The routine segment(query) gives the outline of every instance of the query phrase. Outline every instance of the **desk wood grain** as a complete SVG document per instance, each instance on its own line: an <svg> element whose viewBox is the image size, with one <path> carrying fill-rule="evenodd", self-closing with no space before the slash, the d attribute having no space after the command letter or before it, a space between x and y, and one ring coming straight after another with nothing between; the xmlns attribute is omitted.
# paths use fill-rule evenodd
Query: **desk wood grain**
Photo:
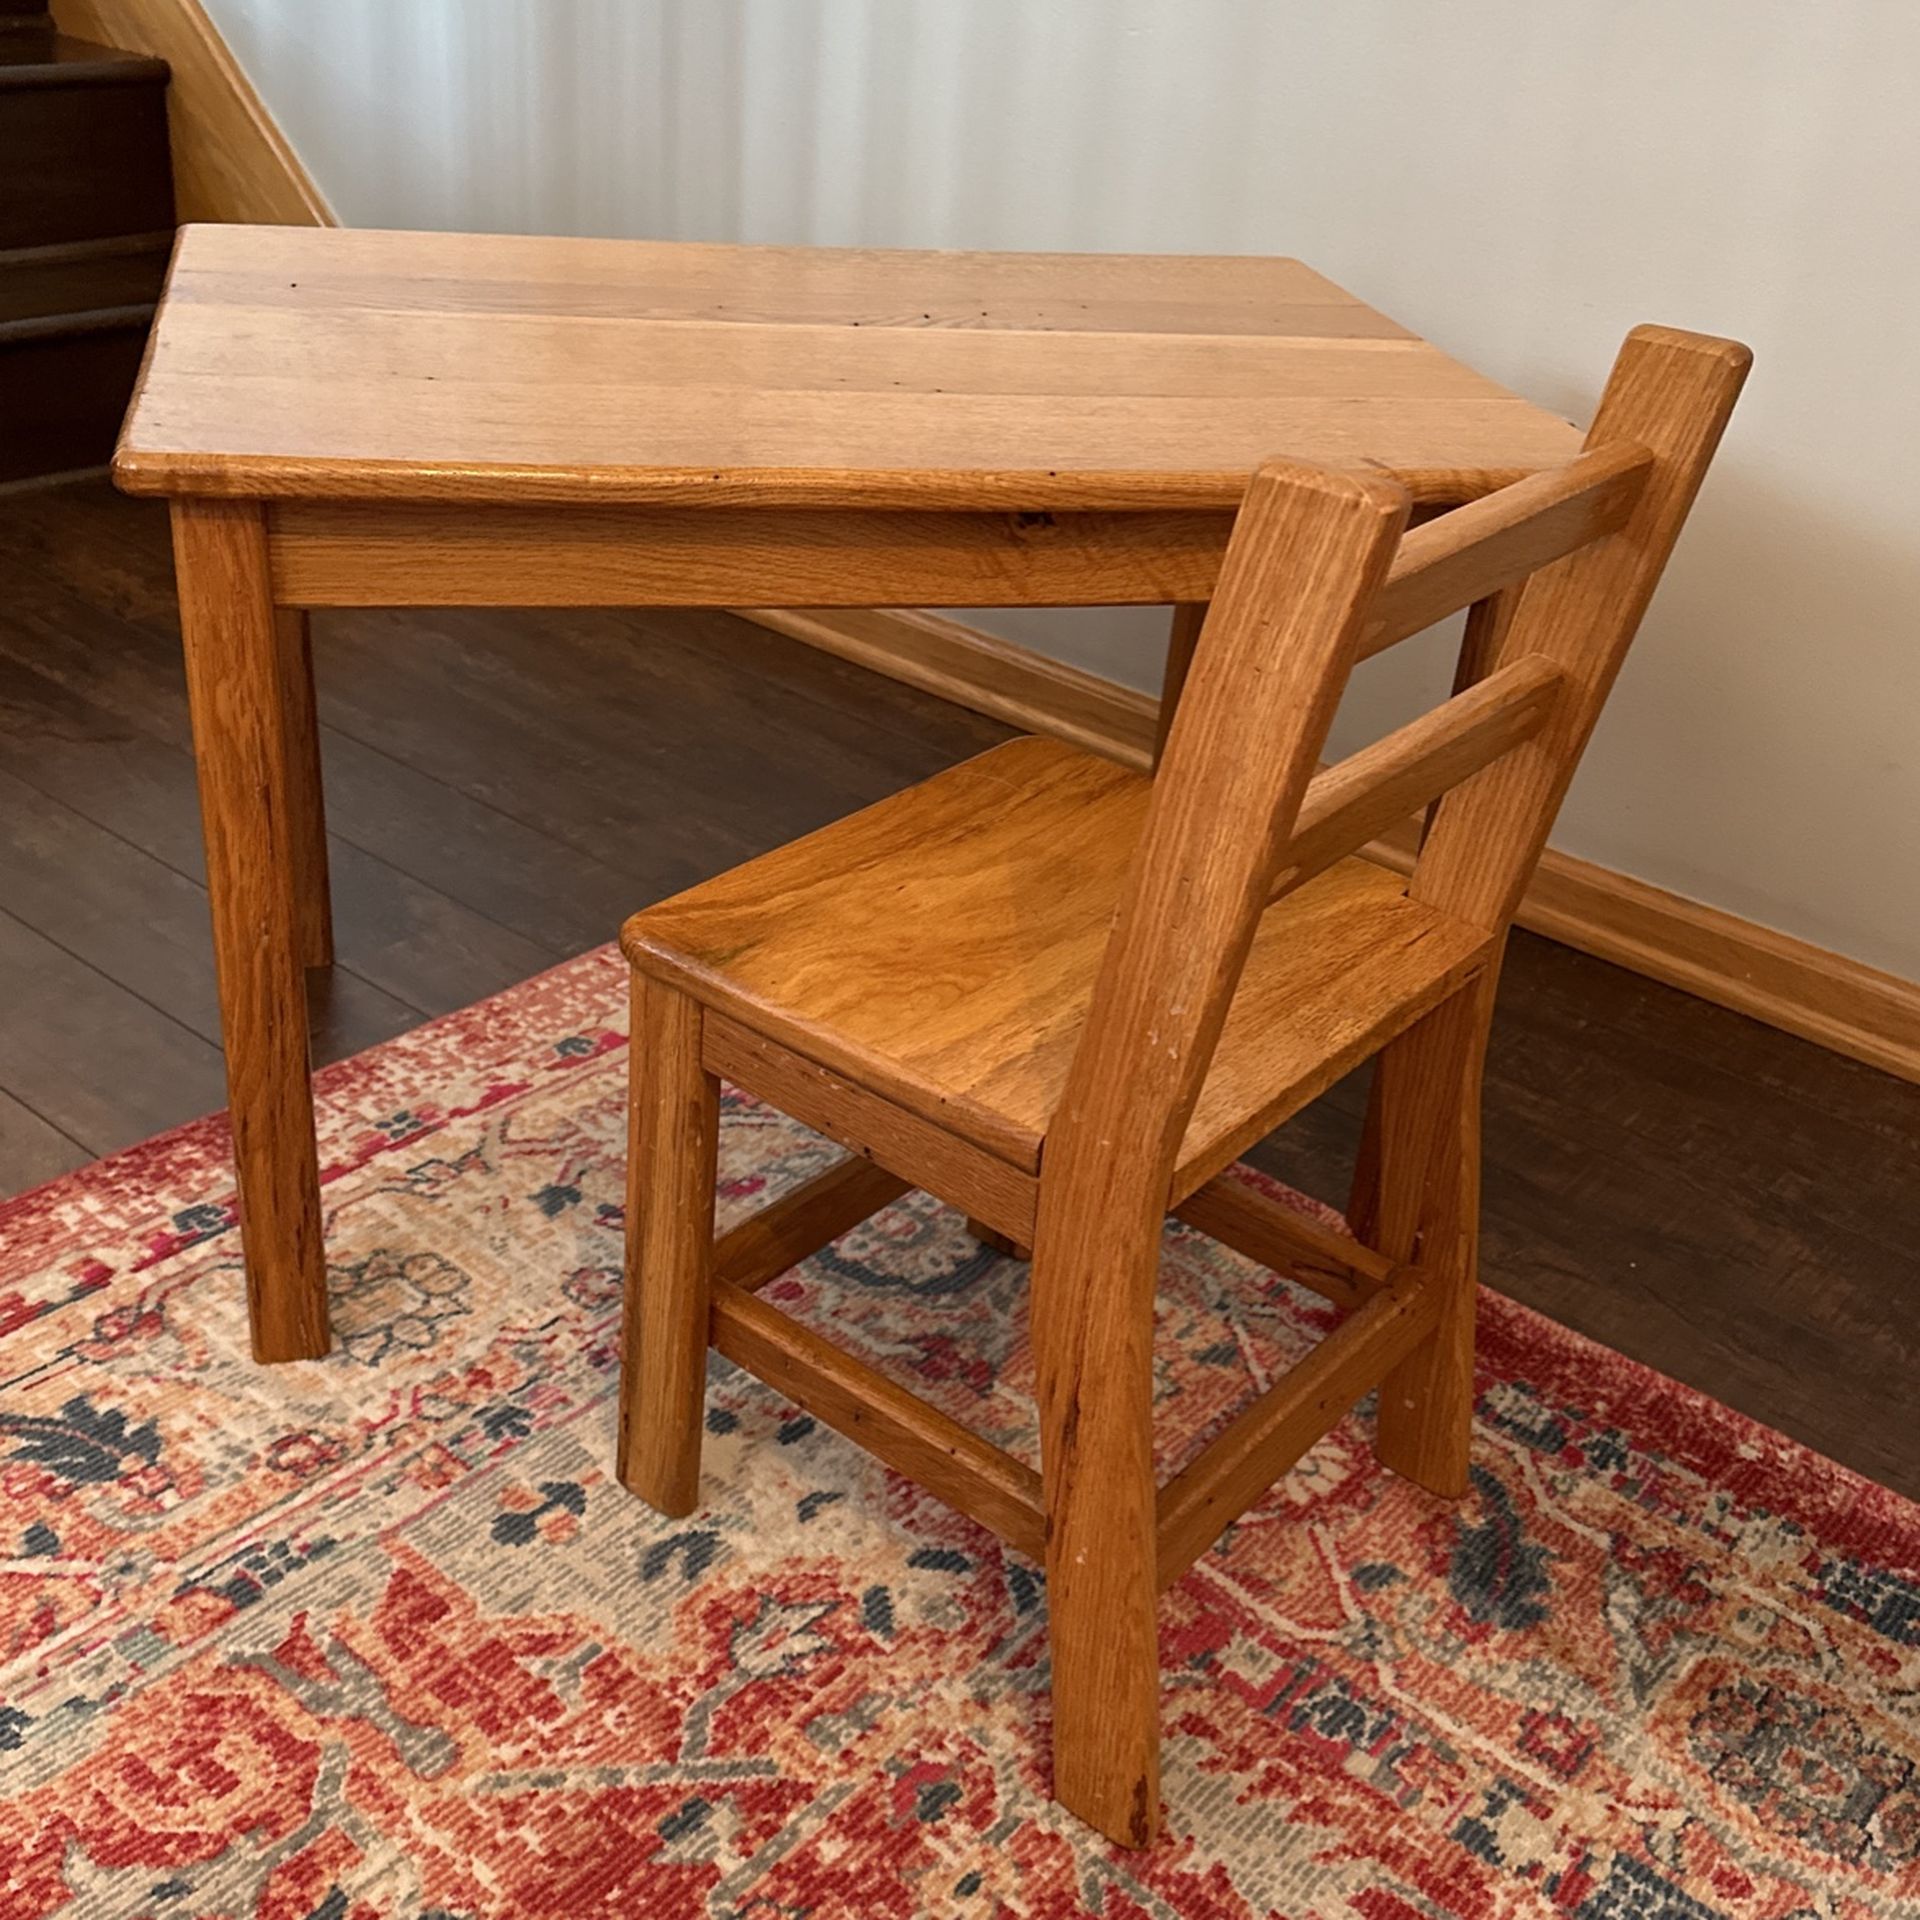
<svg viewBox="0 0 1920 1920"><path fill-rule="evenodd" d="M148 364L115 463L128 491L309 499L1123 510L1234 507L1254 466L1271 455L1385 467L1423 503L1454 503L1573 457L1580 438L1569 424L1502 389L1295 260L740 247L536 237L201 226L183 229Z"/></svg>

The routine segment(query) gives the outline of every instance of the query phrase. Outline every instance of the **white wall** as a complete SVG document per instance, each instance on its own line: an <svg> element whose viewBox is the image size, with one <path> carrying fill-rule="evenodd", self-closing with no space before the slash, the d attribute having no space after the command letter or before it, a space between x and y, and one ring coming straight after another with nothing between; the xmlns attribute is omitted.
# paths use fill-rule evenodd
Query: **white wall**
<svg viewBox="0 0 1920 1920"><path fill-rule="evenodd" d="M1003 0L209 0L211 12L347 222L797 242L1295 253L1460 356L1540 402L1585 419L1620 334L1642 318L1738 334L1756 349L1756 370L1729 441L1555 837L1566 849L1908 975L1920 975L1920 386L1913 363L1920 340L1920 6L1906 0ZM1161 620L1135 614L995 617L997 625L1140 684L1152 683ZM1438 653L1422 642L1365 669L1340 724L1343 747L1379 730L1440 679Z"/></svg>

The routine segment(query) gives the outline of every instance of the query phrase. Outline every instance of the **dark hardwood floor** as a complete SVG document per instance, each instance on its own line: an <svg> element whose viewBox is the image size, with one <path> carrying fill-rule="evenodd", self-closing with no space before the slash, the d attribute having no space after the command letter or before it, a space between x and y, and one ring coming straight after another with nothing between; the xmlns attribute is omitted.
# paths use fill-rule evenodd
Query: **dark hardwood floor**
<svg viewBox="0 0 1920 1920"><path fill-rule="evenodd" d="M340 962L312 1004L316 1054L341 1057L608 939L632 908L852 809L1005 736L996 724L723 615L433 613L326 615L315 620ZM1914 1495L1920 1495L1920 1089L1543 940L1517 935L1503 986L1486 1090L1486 1275L1493 1285ZM223 1103L216 1009L164 514L91 483L0 498L0 1193L12 1192ZM1365 1086L1339 1086L1255 1156L1308 1190L1341 1198Z"/></svg>

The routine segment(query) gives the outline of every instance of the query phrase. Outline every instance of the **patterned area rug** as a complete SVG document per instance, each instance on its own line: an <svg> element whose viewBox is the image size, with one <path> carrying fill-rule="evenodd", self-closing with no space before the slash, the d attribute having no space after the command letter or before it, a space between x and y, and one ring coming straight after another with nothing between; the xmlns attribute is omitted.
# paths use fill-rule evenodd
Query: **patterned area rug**
<svg viewBox="0 0 1920 1920"><path fill-rule="evenodd" d="M1357 1415L1167 1595L1163 1610L1168 1838L1144 1856L1112 1850L1047 1801L1044 1591L1038 1570L716 1359L701 1511L663 1523L611 1479L621 1211L624 969L602 952L326 1073L320 1088L338 1350L325 1362L262 1371L249 1363L222 1128L198 1123L0 1209L0 1913L24 1915L519 1916L676 1915L1579 1916L1584 1920L1913 1916L1920 1894L1920 1510L1736 1415L1489 1295L1474 1495L1454 1509L1377 1470ZM776 1284L776 1296L1003 1444L1032 1444L1020 1266L983 1253L948 1211L913 1198ZM1331 1320L1324 1303L1181 1228L1168 1231L1159 1381L1170 1468ZM737 1217L825 1166L835 1150L764 1108L728 1097L722 1218Z"/></svg>

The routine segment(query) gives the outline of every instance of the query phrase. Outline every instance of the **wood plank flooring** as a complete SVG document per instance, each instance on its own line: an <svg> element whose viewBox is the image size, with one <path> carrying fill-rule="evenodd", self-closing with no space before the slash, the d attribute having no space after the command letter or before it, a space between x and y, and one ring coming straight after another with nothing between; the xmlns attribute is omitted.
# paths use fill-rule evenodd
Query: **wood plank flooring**
<svg viewBox="0 0 1920 1920"><path fill-rule="evenodd" d="M608 939L627 912L1007 737L997 724L724 615L461 613L321 615L315 622L340 964L313 992L315 1052L336 1059ZM1920 1497L1920 1089L1549 942L1515 936L1487 1075L1486 1273L1493 1285ZM216 1008L164 514L93 482L0 497L0 1193L11 1193L223 1103ZM1342 1198L1365 1085L1356 1076L1257 1151L1258 1163L1328 1198Z"/></svg>

